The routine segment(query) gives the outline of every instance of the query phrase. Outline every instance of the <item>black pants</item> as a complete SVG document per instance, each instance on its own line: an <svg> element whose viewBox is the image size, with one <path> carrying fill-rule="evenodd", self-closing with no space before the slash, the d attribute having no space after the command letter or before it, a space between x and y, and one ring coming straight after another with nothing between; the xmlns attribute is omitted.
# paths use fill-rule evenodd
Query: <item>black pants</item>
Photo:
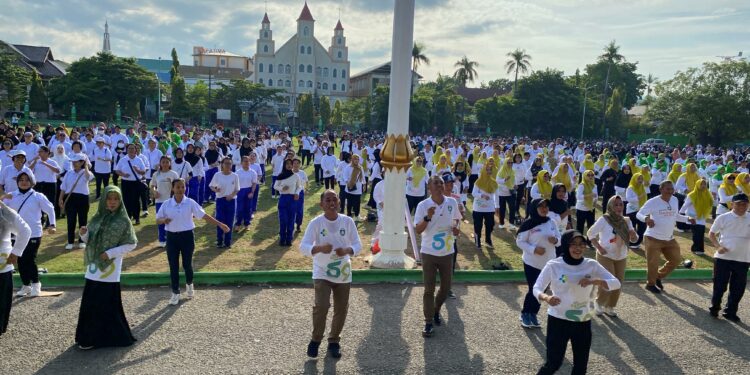
<svg viewBox="0 0 750 375"><path fill-rule="evenodd" d="M612 196L615 196L614 191L604 190L602 197L602 209L604 214L606 214L607 206L608 203Z"/></svg>
<svg viewBox="0 0 750 375"><path fill-rule="evenodd" d="M321 183L321 182L323 179L323 172L321 164L314 164L314 174L316 183Z"/></svg>
<svg viewBox="0 0 750 375"><path fill-rule="evenodd" d="M724 311L729 315L736 315L739 304L745 292L747 281L747 275L750 263L715 258L713 272L713 292L711 302L711 310L717 311L721 309L721 303L728 284L729 288L729 294L727 304Z"/></svg>
<svg viewBox="0 0 750 375"><path fill-rule="evenodd" d="M524 272L528 287L527 295L526 293L525 297L524 302L521 313L529 313L533 315L537 315L540 309L541 305L536 296L533 295L533 288L541 272L541 270L531 266L524 263Z"/></svg>
<svg viewBox="0 0 750 375"><path fill-rule="evenodd" d="M150 180L146 180L146 181L145 185L141 185L140 190L140 197L141 207L142 211L147 211L150 201L150 195L149 190L144 186L148 186L149 186L150 182ZM202 180L199 184L199 185L203 183ZM199 192L200 194L200 190L199 188ZM200 199L197 201L201 201Z"/></svg>
<svg viewBox="0 0 750 375"><path fill-rule="evenodd" d="M515 199L515 203L511 211L509 219L511 224L518 224L517 219L516 213L519 211L526 193L526 189L527 183L522 184L517 186L515 192L511 192L514 199Z"/></svg>
<svg viewBox="0 0 750 375"><path fill-rule="evenodd" d="M141 190L141 185L140 181L132 181L122 179L122 187L123 201L127 212L129 217L133 219L137 222L139 221L139 214Z"/></svg>
<svg viewBox="0 0 750 375"><path fill-rule="evenodd" d="M335 189L335 185L334 176L329 176L331 177L326 177L324 178L325 186L326 189Z"/></svg>
<svg viewBox="0 0 750 375"><path fill-rule="evenodd" d="M180 232L167 232L166 250L170 271L171 288L173 293L180 294L179 279L179 264L180 256L182 256L182 264L185 274L186 284L192 284L194 275L192 261L195 245L194 236L194 232L192 230Z"/></svg>
<svg viewBox="0 0 750 375"><path fill-rule="evenodd" d="M382 180L378 178L374 178L371 182L370 196L368 200L367 204L370 208L375 209L377 208L377 205L374 199L374 192L376 184Z"/></svg>
<svg viewBox="0 0 750 375"><path fill-rule="evenodd" d="M67 236L68 244L72 244L74 242L75 236L77 230L76 223L77 222L78 227L86 226L89 209L90 206L88 196L83 194L72 193L69 198L67 203L65 206L65 212L67 219Z"/></svg>
<svg viewBox="0 0 750 375"><path fill-rule="evenodd" d="M581 322L576 322L557 318L550 315L548 318L546 344L547 347L546 352L547 358L545 363L537 374L554 374L561 366L563 362L567 348L568 341L572 342L571 343L573 354L573 368L570 374L585 374L587 370L588 361L592 338L591 325L591 321Z"/></svg>
<svg viewBox="0 0 750 375"><path fill-rule="evenodd" d="M681 222L678 221L676 224L676 228L683 231L687 231L691 229L691 227L689 223L685 223ZM685 201L686 196L682 194L676 193L674 195L678 200L678 210L681 209Z"/></svg>
<svg viewBox="0 0 750 375"><path fill-rule="evenodd" d="M36 262L37 253L41 243L41 237L37 237L35 238L30 238L22 257L18 258L18 269L23 285L29 286L32 283L38 283L39 279L38 268Z"/></svg>
<svg viewBox="0 0 750 375"><path fill-rule="evenodd" d="M513 195L508 196L499 196L499 219L500 225L505 225L506 207L509 212L508 218L509 224L515 224L516 216L516 207L515 203L517 201Z"/></svg>
<svg viewBox="0 0 750 375"><path fill-rule="evenodd" d="M576 228L580 233L584 233L584 227L585 225L589 228L594 224L595 220L595 210L588 211L580 210L576 210Z"/></svg>
<svg viewBox="0 0 750 375"><path fill-rule="evenodd" d="M638 236L637 242L631 242L630 245L634 246L638 246L642 243L647 226L644 222L640 221L637 217L637 211L626 215L630 218L630 219Z"/></svg>
<svg viewBox="0 0 750 375"><path fill-rule="evenodd" d="M110 173L94 173L96 184L96 199L100 198L101 190L103 187L107 187L109 185Z"/></svg>
<svg viewBox="0 0 750 375"><path fill-rule="evenodd" d="M575 191L570 191L572 192L568 192L568 200L567 200L569 207L575 207L577 200Z"/></svg>
<svg viewBox="0 0 750 375"><path fill-rule="evenodd" d="M12 305L13 291L13 281L12 272L4 272L0 274L0 336L6 332Z"/></svg>
<svg viewBox="0 0 750 375"><path fill-rule="evenodd" d="M475 235L477 239L481 238L482 228L484 224L485 232L485 242L491 242L491 235L495 224L494 219L494 212L473 212L472 215Z"/></svg>
<svg viewBox="0 0 750 375"><path fill-rule="evenodd" d="M468 191L468 192L472 192L475 183L478 178L478 175L476 174L470 174L468 182L469 182Z"/></svg>
<svg viewBox="0 0 750 375"><path fill-rule="evenodd" d="M56 182L39 182L33 187L36 191L41 193L52 203L55 208L59 209L56 193ZM42 222L45 228L49 225L49 220L46 214L43 214Z"/></svg>
<svg viewBox="0 0 750 375"><path fill-rule="evenodd" d="M658 195L660 195L659 186L658 184L650 184L649 188L649 192L648 197L650 199Z"/></svg>
<svg viewBox="0 0 750 375"><path fill-rule="evenodd" d="M100 282L86 279L83 291L75 337L75 342L82 346L107 347L120 347L132 345L136 340L132 334L122 306L120 282Z"/></svg>
<svg viewBox="0 0 750 375"><path fill-rule="evenodd" d="M347 200L347 216L353 217L355 218L359 217L360 213L361 198L361 194L356 194L348 193Z"/></svg>
<svg viewBox="0 0 750 375"><path fill-rule="evenodd" d="M307 150L303 149L302 151L301 149L301 163L307 165L305 166L309 166L311 157L311 154L309 150Z"/></svg>
<svg viewBox="0 0 750 375"><path fill-rule="evenodd" d="M412 214L414 213L418 204L423 200L424 200L424 197L422 197L412 196L407 194L406 196L407 204L411 215Z"/></svg>
<svg viewBox="0 0 750 375"><path fill-rule="evenodd" d="M346 186L344 185L339 185L340 191L339 189L340 209L340 213L344 213L345 208L347 207L348 199L349 194L346 191Z"/></svg>
<svg viewBox="0 0 750 375"><path fill-rule="evenodd" d="M705 225L694 224L696 225L691 225L692 237L693 242L691 246L691 252L704 252L704 245Z"/></svg>

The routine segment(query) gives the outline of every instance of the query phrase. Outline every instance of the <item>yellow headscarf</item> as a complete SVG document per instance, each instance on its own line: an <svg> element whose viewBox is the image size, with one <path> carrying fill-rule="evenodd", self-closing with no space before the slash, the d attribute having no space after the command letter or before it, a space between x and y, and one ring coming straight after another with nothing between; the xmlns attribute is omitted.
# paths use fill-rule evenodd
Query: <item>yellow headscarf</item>
<svg viewBox="0 0 750 375"><path fill-rule="evenodd" d="M493 165L491 170L487 172L487 165L484 165L480 172L479 177L475 183L475 186L479 187L483 191L487 193L491 194L495 192L498 186L495 178L497 167Z"/></svg>
<svg viewBox="0 0 750 375"><path fill-rule="evenodd" d="M704 179L700 178L695 184L694 188L688 195L692 202L695 209L697 218L702 219L708 218L711 215L713 203L713 198L707 187L708 187L708 182ZM705 182L705 187L701 185Z"/></svg>
<svg viewBox="0 0 750 375"><path fill-rule="evenodd" d="M608 163L609 168L617 172L621 171L620 170L620 167L618 161L615 159L611 159ZM615 163L618 163L617 167L615 167ZM632 171L631 172L632 174Z"/></svg>
<svg viewBox="0 0 750 375"><path fill-rule="evenodd" d="M546 170L541 170L537 175L537 188L542 197L546 199L550 199L552 190L552 184L545 180L545 176L549 176L549 172Z"/></svg>
<svg viewBox="0 0 750 375"><path fill-rule="evenodd" d="M437 164L435 166L435 171L440 171L446 169L450 169L449 161L448 160L449 156L447 155L443 155L437 160L439 160Z"/></svg>
<svg viewBox="0 0 750 375"><path fill-rule="evenodd" d="M639 207L642 207L646 202L648 198L647 193L645 189L645 177L642 183L638 183L638 178L643 177L642 173L635 173L630 180L629 187L637 194L639 202Z"/></svg>
<svg viewBox="0 0 750 375"><path fill-rule="evenodd" d="M498 173L498 177L504 179L504 184L507 188L512 189L515 185L515 174L512 166L508 166L507 161L511 159L506 159L503 163Z"/></svg>
<svg viewBox="0 0 750 375"><path fill-rule="evenodd" d="M671 172L668 174L667 179L673 183L674 184L675 184L682 173L681 172L682 168L680 164L676 163L672 165Z"/></svg>
<svg viewBox="0 0 750 375"><path fill-rule="evenodd" d="M750 183L746 183L745 180L750 174L746 173L747 172L743 172L736 176L735 184L742 192L743 193L747 195L750 195Z"/></svg>
<svg viewBox="0 0 750 375"><path fill-rule="evenodd" d="M600 154L598 157L597 161L594 164L600 168L601 169L605 166L604 154Z"/></svg>
<svg viewBox="0 0 750 375"><path fill-rule="evenodd" d="M640 170L640 174L643 176L644 180L644 186L646 186L650 185L650 182L652 178L652 176L650 172L650 168L648 165L644 165Z"/></svg>
<svg viewBox="0 0 750 375"><path fill-rule="evenodd" d="M586 195L593 193L595 186L595 182L593 178L589 181L586 177L589 176L594 177L595 175L593 170L585 170L582 177L581 185L583 185L584 203L587 209L592 210L594 207L594 199L593 195L586 197Z"/></svg>
<svg viewBox="0 0 750 375"><path fill-rule="evenodd" d="M737 194L738 187L737 184L737 178L735 175L735 181L730 183L729 178L735 174L729 173L728 173L723 176L723 181L721 185L720 184L720 188L724 188L725 192L728 196L733 196Z"/></svg>
<svg viewBox="0 0 750 375"><path fill-rule="evenodd" d="M697 166L693 163L689 163L687 166L687 171L679 177L685 177L685 181L687 188L687 192L692 192L695 188L696 182L701 178L697 171Z"/></svg>
<svg viewBox="0 0 750 375"><path fill-rule="evenodd" d="M591 154L586 154L583 162L584 170L589 170L594 171L595 169L595 163L593 162L593 158ZM603 163L602 161L602 165L603 167Z"/></svg>
<svg viewBox="0 0 750 375"><path fill-rule="evenodd" d="M432 163L433 165L437 164L440 158L443 154L443 149L441 146L437 146L435 151L432 157Z"/></svg>
<svg viewBox="0 0 750 375"><path fill-rule="evenodd" d="M422 180L427 174L426 169L422 165L422 164L418 162L419 158L415 158L412 162L411 170L412 178L411 182L414 187L418 187Z"/></svg>
<svg viewBox="0 0 750 375"><path fill-rule="evenodd" d="M361 165L363 169L363 170L367 171L368 169L369 156L366 149L363 149L361 152Z"/></svg>
<svg viewBox="0 0 750 375"><path fill-rule="evenodd" d="M556 174L552 176L552 180L555 184L560 183L564 185L567 191L572 191L572 182L570 177L568 173L568 168L569 168L567 164L561 164Z"/></svg>
<svg viewBox="0 0 750 375"><path fill-rule="evenodd" d="M629 165L631 169L631 173L635 174L641 172L641 168L636 165L636 159L634 158L630 158L628 161L628 165Z"/></svg>
<svg viewBox="0 0 750 375"><path fill-rule="evenodd" d="M478 164L483 165L487 160L487 156L486 152L481 152L480 156L477 162Z"/></svg>

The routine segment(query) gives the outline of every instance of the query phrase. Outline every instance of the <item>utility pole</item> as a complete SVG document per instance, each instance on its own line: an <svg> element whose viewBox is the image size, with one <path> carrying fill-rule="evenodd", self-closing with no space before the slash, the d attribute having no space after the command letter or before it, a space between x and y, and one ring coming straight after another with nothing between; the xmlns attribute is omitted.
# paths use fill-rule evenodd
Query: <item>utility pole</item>
<svg viewBox="0 0 750 375"><path fill-rule="evenodd" d="M212 80L212 74L211 67L209 67L208 70L209 74L208 81L208 95L207 108L208 114L207 116L208 120L207 120L209 124L211 123L211 119L210 114L211 110L210 108L211 104L211 100Z"/></svg>

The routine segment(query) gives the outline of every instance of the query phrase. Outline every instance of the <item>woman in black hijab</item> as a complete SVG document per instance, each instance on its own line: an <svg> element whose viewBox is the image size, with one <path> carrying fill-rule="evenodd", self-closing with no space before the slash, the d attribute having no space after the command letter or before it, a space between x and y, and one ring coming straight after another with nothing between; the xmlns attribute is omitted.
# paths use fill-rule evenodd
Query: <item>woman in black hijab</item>
<svg viewBox="0 0 750 375"><path fill-rule="evenodd" d="M549 207L550 213L550 217L555 223L559 231L562 232L571 228L570 215L570 207L567 201L568 195L565 186L559 183L554 185L552 189ZM557 256L561 254L556 250Z"/></svg>
<svg viewBox="0 0 750 375"><path fill-rule="evenodd" d="M615 188L618 196L622 198L626 207L627 207L627 202L625 199L625 193L630 183L633 174L630 165L624 163L617 176L615 183ZM607 203L603 201L603 206Z"/></svg>

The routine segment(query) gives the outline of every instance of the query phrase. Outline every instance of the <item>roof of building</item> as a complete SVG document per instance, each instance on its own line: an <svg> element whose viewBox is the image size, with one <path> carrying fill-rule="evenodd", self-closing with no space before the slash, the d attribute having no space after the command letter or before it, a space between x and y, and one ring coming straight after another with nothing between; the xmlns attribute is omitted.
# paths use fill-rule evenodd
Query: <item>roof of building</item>
<svg viewBox="0 0 750 375"><path fill-rule="evenodd" d="M354 79L370 74L382 74L389 75L391 71L391 61L370 68L356 74L351 75L350 79ZM420 79L424 77L415 72L412 72Z"/></svg>
<svg viewBox="0 0 750 375"><path fill-rule="evenodd" d="M209 73L213 79L248 79L252 74L252 72L237 68L226 68L204 67L198 66L180 65L180 72L182 76L188 78L202 76L208 77Z"/></svg>
<svg viewBox="0 0 750 375"><path fill-rule="evenodd" d="M309 9L306 0L305 3L300 15L297 21L315 21Z"/></svg>
<svg viewBox="0 0 750 375"><path fill-rule="evenodd" d="M466 99L466 101L472 104L479 100L493 97L497 96L501 96L509 93L511 91L507 90L490 88L478 88L462 87L458 87L456 91L460 95Z"/></svg>
<svg viewBox="0 0 750 375"><path fill-rule="evenodd" d="M270 19L269 21L268 14L266 13L264 13L264 17L262 21L262 24L270 24Z"/></svg>
<svg viewBox="0 0 750 375"><path fill-rule="evenodd" d="M33 46L16 44L4 43L10 50L20 56L16 63L20 66L30 70L34 70L44 79L48 79L65 75L66 74L67 64L55 61L50 48L45 46Z"/></svg>
<svg viewBox="0 0 750 375"><path fill-rule="evenodd" d="M334 30L344 30L343 26L342 25L340 20L338 20L337 24Z"/></svg>

